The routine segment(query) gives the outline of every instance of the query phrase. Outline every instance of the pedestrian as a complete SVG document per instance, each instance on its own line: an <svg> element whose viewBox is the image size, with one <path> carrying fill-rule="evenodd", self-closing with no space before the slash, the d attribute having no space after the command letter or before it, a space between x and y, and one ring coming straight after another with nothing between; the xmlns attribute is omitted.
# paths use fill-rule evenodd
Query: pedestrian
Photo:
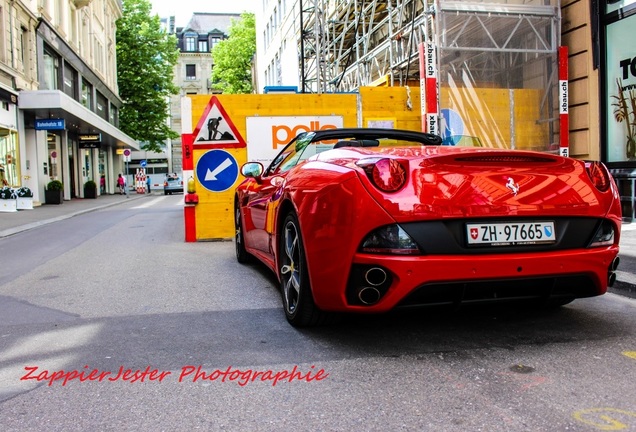
<svg viewBox="0 0 636 432"><path fill-rule="evenodd" d="M119 191L119 192L121 196L124 192L125 186L125 180L121 173L119 174L118 175L117 184Z"/></svg>
<svg viewBox="0 0 636 432"><path fill-rule="evenodd" d="M151 179L149 175L146 177L147 187L147 193L150 194L151 190Z"/></svg>
<svg viewBox="0 0 636 432"><path fill-rule="evenodd" d="M100 180L100 194L105 194L105 175L101 175Z"/></svg>

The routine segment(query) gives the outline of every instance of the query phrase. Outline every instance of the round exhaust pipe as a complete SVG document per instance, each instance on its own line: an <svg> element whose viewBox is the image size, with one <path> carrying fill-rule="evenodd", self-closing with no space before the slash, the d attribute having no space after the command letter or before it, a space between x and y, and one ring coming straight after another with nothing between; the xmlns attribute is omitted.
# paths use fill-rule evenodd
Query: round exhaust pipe
<svg viewBox="0 0 636 432"><path fill-rule="evenodd" d="M370 285L375 287L381 285L385 283L387 279L387 275L385 271L381 268L377 267L373 267L366 272L364 276L366 282Z"/></svg>
<svg viewBox="0 0 636 432"><path fill-rule="evenodd" d="M611 267L610 267L612 271L616 271L620 262L620 259L617 255L612 262Z"/></svg>
<svg viewBox="0 0 636 432"><path fill-rule="evenodd" d="M608 281L608 286L611 287L613 286L616 280L616 275L614 272L610 272L609 274Z"/></svg>
<svg viewBox="0 0 636 432"><path fill-rule="evenodd" d="M358 297L361 302L366 305L372 305L376 303L381 299L381 295L378 289L373 287L362 287L358 293Z"/></svg>

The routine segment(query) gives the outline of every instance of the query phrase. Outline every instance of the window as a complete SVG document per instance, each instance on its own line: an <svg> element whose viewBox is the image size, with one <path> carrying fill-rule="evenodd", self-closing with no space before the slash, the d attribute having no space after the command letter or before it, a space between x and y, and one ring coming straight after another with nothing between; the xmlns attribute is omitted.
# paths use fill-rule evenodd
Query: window
<svg viewBox="0 0 636 432"><path fill-rule="evenodd" d="M105 120L108 120L108 102L107 98L98 91L96 97L96 112L99 116Z"/></svg>
<svg viewBox="0 0 636 432"><path fill-rule="evenodd" d="M64 82L64 86L63 90L65 94L74 99L76 99L77 79L77 73L70 65L65 63L64 68L64 76L63 80Z"/></svg>
<svg viewBox="0 0 636 432"><path fill-rule="evenodd" d="M186 64L186 80L196 80L196 65L192 64Z"/></svg>
<svg viewBox="0 0 636 432"><path fill-rule="evenodd" d="M109 121L112 125L118 126L118 113L116 105L110 104L109 117Z"/></svg>
<svg viewBox="0 0 636 432"><path fill-rule="evenodd" d="M196 50L196 43L197 37L192 35L186 35L185 40L185 51L190 52L195 52Z"/></svg>
<svg viewBox="0 0 636 432"><path fill-rule="evenodd" d="M201 52L208 52L208 42L206 41L199 41L198 44L198 51Z"/></svg>
<svg viewBox="0 0 636 432"><path fill-rule="evenodd" d="M90 110L92 110L93 102L93 98L92 91L93 93L92 85L82 78L81 104Z"/></svg>
<svg viewBox="0 0 636 432"><path fill-rule="evenodd" d="M221 37L215 36L214 36L210 38L210 42L211 48L212 49L221 41Z"/></svg>
<svg viewBox="0 0 636 432"><path fill-rule="evenodd" d="M58 75L59 59L56 54L45 47L43 55L43 72L42 70L43 78L43 88L47 90L55 90L59 88Z"/></svg>
<svg viewBox="0 0 636 432"><path fill-rule="evenodd" d="M104 47L100 40L94 39L95 57L95 67L98 72L104 73L105 71Z"/></svg>
<svg viewBox="0 0 636 432"><path fill-rule="evenodd" d="M73 6L69 6L69 28L70 38L69 42L77 45L79 42L79 29L77 16L78 12Z"/></svg>

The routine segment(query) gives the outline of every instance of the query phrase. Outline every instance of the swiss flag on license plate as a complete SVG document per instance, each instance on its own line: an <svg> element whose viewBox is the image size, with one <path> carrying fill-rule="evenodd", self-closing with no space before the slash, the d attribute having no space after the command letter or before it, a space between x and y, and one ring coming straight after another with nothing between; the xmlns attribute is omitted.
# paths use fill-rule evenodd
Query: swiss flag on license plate
<svg viewBox="0 0 636 432"><path fill-rule="evenodd" d="M470 231L470 235L473 240L476 240L478 237L478 229L476 228L471 228Z"/></svg>

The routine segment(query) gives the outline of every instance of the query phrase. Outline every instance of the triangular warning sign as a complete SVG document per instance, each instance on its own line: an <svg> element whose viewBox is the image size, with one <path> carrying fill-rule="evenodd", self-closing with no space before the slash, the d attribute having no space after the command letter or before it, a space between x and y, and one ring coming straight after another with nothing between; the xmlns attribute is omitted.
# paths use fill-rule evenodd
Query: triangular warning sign
<svg viewBox="0 0 636 432"><path fill-rule="evenodd" d="M193 144L195 148L246 148L246 143L216 96L212 96L205 109L192 135L194 136Z"/></svg>

